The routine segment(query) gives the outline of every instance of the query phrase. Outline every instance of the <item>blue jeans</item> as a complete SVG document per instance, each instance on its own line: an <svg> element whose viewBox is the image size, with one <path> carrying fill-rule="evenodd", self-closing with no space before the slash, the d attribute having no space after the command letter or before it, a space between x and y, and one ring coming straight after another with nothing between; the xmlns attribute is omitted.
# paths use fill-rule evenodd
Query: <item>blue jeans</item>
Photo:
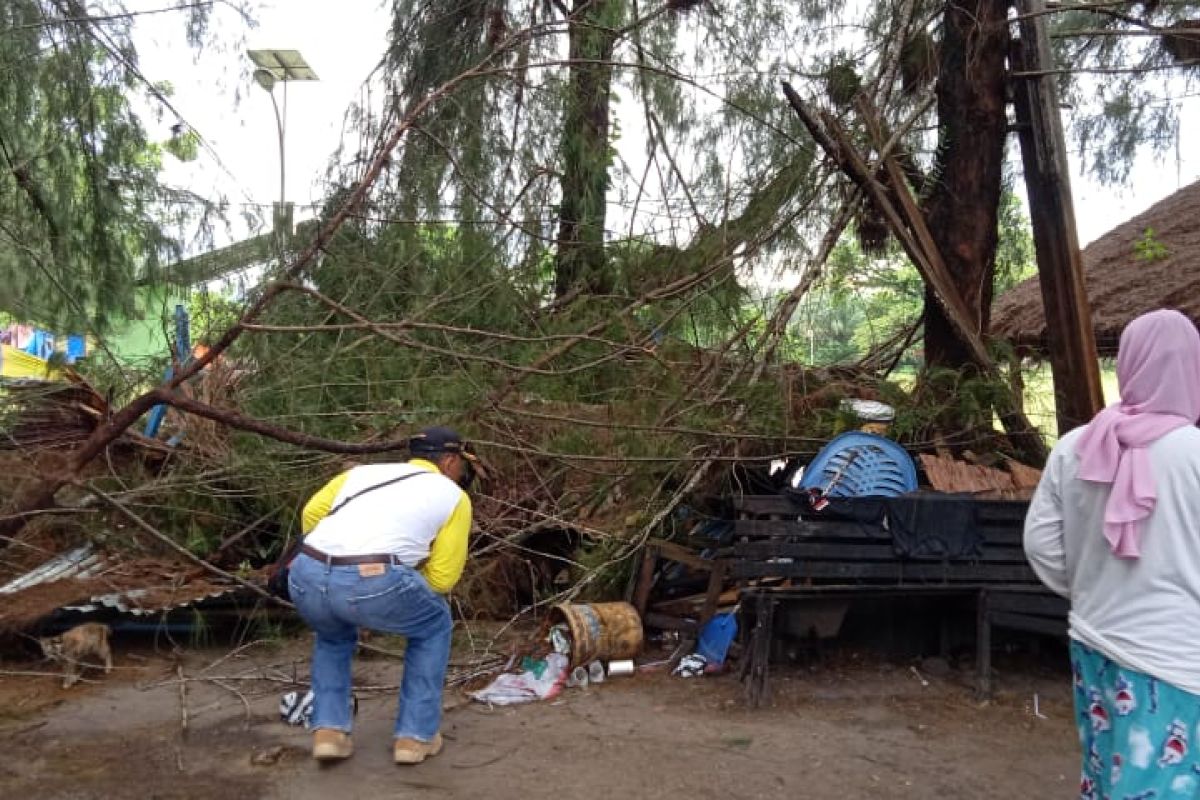
<svg viewBox="0 0 1200 800"><path fill-rule="evenodd" d="M394 736L428 742L438 733L441 719L443 686L450 653L452 625L447 600L430 589L423 577L413 568L383 564L383 574L367 577L360 575L359 566L332 566L302 553L292 562L289 579L289 595L303 619L315 633L311 677L314 700L312 727L351 732L351 661L357 645L358 627L407 637L407 645Z"/></svg>

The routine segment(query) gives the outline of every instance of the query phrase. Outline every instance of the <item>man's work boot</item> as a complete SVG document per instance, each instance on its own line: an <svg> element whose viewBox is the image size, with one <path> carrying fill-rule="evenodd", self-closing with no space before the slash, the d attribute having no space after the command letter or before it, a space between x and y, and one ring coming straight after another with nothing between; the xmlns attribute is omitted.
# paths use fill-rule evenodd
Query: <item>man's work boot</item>
<svg viewBox="0 0 1200 800"><path fill-rule="evenodd" d="M353 747L350 735L344 732L333 729L317 729L314 733L312 754L314 759L323 762L341 760L348 758L352 755Z"/></svg>
<svg viewBox="0 0 1200 800"><path fill-rule="evenodd" d="M441 752L443 745L442 735L438 732L430 742L422 742L413 738L397 738L394 743L394 760L396 764L419 764L428 757L436 756Z"/></svg>

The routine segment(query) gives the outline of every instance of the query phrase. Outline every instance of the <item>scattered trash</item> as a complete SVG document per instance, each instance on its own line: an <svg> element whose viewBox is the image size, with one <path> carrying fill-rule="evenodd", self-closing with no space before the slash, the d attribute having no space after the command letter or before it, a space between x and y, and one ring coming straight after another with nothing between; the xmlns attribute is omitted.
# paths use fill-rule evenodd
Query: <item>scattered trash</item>
<svg viewBox="0 0 1200 800"><path fill-rule="evenodd" d="M537 675L532 671L511 672L499 674L487 687L470 694L472 698L482 703L505 706L555 698L560 694L566 682L568 671L568 658L560 653L549 653L544 660L544 666Z"/></svg>
<svg viewBox="0 0 1200 800"><path fill-rule="evenodd" d="M923 687L927 687L931 684L922 676L915 666L914 666L909 668L915 677L916 677Z"/></svg>
<svg viewBox="0 0 1200 800"><path fill-rule="evenodd" d="M289 725L296 726L302 725L307 729L311 727L311 718L313 710L314 694L309 690L302 694L296 691L286 692L281 698L279 708L281 720ZM351 708L353 716L358 714L358 696L351 695Z"/></svg>
<svg viewBox="0 0 1200 800"><path fill-rule="evenodd" d="M634 661L630 659L609 662L608 667L608 677L619 676L623 676L632 675L636 670Z"/></svg>
<svg viewBox="0 0 1200 800"><path fill-rule="evenodd" d="M702 628L695 652L683 656L671 674L680 677L694 677L706 673L716 673L723 670L728 651L737 633L736 611L715 615Z"/></svg>
<svg viewBox="0 0 1200 800"><path fill-rule="evenodd" d="M313 702L313 694L311 690L302 695L296 691L290 691L284 694L281 699L279 708L281 719L286 723L293 726L303 725L306 729L310 726Z"/></svg>
<svg viewBox="0 0 1200 800"><path fill-rule="evenodd" d="M569 677L566 685L571 688L586 688L589 682L589 673L587 669L581 666L573 669Z"/></svg>
<svg viewBox="0 0 1200 800"><path fill-rule="evenodd" d="M723 667L729 648L736 637L738 629L735 612L714 615L702 628L697 645L697 653L705 658L710 666L710 671L716 671Z"/></svg>
<svg viewBox="0 0 1200 800"><path fill-rule="evenodd" d="M1033 698L1033 713L1035 717L1042 719L1048 719L1048 717L1040 712L1039 703L1039 695L1036 693L1034 693Z"/></svg>
<svg viewBox="0 0 1200 800"><path fill-rule="evenodd" d="M598 660L604 661L634 658L641 652L643 641L643 628L641 619L632 604L621 602L584 604L560 604L551 609L551 619L557 622L549 635L553 641L553 630L564 624L568 631L570 663L574 666L586 665Z"/></svg>
<svg viewBox="0 0 1200 800"><path fill-rule="evenodd" d="M536 659L525 655L521 662L520 668L522 671L532 673L535 678L540 680L543 676L548 667L548 662L544 659Z"/></svg>
<svg viewBox="0 0 1200 800"><path fill-rule="evenodd" d="M672 673L673 676L688 678L699 676L703 674L707 665L707 660L704 656L697 653L693 653L682 658Z"/></svg>
<svg viewBox="0 0 1200 800"><path fill-rule="evenodd" d="M518 649L503 672L495 677L485 688L469 693L471 700L494 705L509 705L556 698L565 688L585 688L590 685L603 683L608 674L631 675L637 670L633 658L640 650L642 644L641 621L633 607L626 603L589 604L556 606L551 619L555 623L543 629L536 638Z"/></svg>
<svg viewBox="0 0 1200 800"><path fill-rule="evenodd" d="M550 631L550 640L555 652L564 655L570 655L571 651L571 639L568 627L564 624L560 624L552 627Z"/></svg>

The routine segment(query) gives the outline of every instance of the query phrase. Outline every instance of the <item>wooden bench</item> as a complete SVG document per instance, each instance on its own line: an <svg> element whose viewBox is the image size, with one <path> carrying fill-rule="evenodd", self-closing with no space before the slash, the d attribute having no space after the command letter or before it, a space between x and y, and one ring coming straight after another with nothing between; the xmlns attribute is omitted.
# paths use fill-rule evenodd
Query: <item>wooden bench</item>
<svg viewBox="0 0 1200 800"><path fill-rule="evenodd" d="M781 603L804 602L819 597L859 598L863 597L954 596L973 599L976 604L977 685L984 697L991 692L991 628L1000 626L1053 635L1065 635L1066 601L1045 590L1025 559L1021 537L1026 504L1000 501L972 501L975 525L981 536L980 551L968 557L950 559L908 558L898 555L891 533L881 525L867 522L812 518L785 496L742 496L733 502L738 517L729 574L744 586L741 593L742 629L746 632L743 671L748 702L759 706L768 696L770 644L775 634L776 607Z"/></svg>

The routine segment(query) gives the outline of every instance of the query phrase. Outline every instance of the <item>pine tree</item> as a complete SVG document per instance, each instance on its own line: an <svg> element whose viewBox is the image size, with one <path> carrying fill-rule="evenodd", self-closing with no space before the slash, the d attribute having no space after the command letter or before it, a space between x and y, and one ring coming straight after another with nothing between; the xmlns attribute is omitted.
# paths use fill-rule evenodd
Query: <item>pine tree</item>
<svg viewBox="0 0 1200 800"><path fill-rule="evenodd" d="M162 94L139 71L131 34L134 16L118 2L81 3L75 0L10 0L0 5L0 206L0 309L16 317L61 329L103 332L116 317L131 311L135 284L155 278L160 265L178 255L179 243L171 234L167 215L179 213L170 203L173 193L158 181L162 148L152 142L134 109L134 97ZM202 35L209 5L182 3L192 39Z"/></svg>

